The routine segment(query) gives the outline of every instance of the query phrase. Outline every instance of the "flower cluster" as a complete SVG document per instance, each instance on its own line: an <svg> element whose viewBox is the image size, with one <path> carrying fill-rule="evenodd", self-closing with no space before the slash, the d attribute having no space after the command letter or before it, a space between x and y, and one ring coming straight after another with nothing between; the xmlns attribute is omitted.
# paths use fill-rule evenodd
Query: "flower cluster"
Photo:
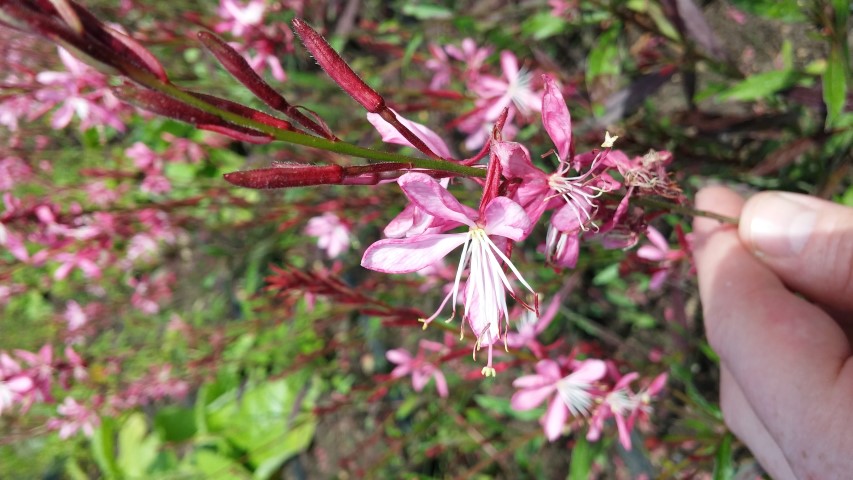
<svg viewBox="0 0 853 480"><path fill-rule="evenodd" d="M667 378L665 373L657 376L642 390L635 392L630 389L630 384L640 377L636 371L625 375L620 374L613 363L595 359L580 360L562 357L555 360L545 359L538 362L535 367L536 373L517 378L512 385L518 389L510 401L516 410L529 410L537 407L550 398L546 411L540 420L547 438L552 441L560 436L571 417L577 420L587 419L590 427L587 433L587 440L594 441L599 440L605 420L613 419L617 426L620 442L625 449L631 450L630 433L636 422L646 420L651 411L650 399L662 390Z"/></svg>

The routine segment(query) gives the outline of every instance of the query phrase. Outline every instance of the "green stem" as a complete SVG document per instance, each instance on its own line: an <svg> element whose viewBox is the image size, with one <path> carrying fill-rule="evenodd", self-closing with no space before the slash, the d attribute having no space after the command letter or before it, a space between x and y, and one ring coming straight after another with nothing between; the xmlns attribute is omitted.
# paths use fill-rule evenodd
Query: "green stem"
<svg viewBox="0 0 853 480"><path fill-rule="evenodd" d="M714 219L724 223L735 225L739 224L739 219L704 210L696 209L676 204L671 202L648 197L637 197L630 200L640 205L665 209L671 212L693 217L700 216Z"/></svg>
<svg viewBox="0 0 853 480"><path fill-rule="evenodd" d="M219 117L234 124L267 133L277 140L375 161L405 163L417 168L446 172L462 176L477 177L485 177L487 170L461 165L452 161L433 159L426 159L375 150L357 146L346 142L335 142L318 137L284 130L218 108L184 91L173 84L164 82L145 71L127 68L126 72L129 78L145 87L168 95L186 104Z"/></svg>

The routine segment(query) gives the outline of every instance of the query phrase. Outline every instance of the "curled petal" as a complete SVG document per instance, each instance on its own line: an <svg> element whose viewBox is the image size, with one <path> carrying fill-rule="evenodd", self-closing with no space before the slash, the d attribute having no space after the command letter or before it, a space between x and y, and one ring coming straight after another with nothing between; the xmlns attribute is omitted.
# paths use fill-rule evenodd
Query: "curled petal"
<svg viewBox="0 0 853 480"><path fill-rule="evenodd" d="M430 234L401 239L387 239L378 241L371 245L365 252L361 264L365 268L386 273L411 273L426 267L443 258L451 251L464 243L467 237L467 232L457 234Z"/></svg>
<svg viewBox="0 0 853 480"><path fill-rule="evenodd" d="M411 121L401 116L395 111L391 109L397 117L399 121L413 132L434 152L443 158L451 158L452 156L446 143L442 140L440 136L430 129L419 123ZM379 114L373 113L367 113L368 120L380 134L384 142L389 143L407 146L415 148L397 129L385 120Z"/></svg>
<svg viewBox="0 0 853 480"><path fill-rule="evenodd" d="M461 223L470 226L474 226L477 215L476 210L461 204L435 179L425 174L416 172L410 172L400 177L398 182L410 201L414 203L428 213L436 217Z"/></svg>
<svg viewBox="0 0 853 480"><path fill-rule="evenodd" d="M542 99L542 120L545 128L555 145L560 159L563 160L567 158L569 154L572 139L570 114L563 97L555 81L547 75L542 75L545 82L545 92Z"/></svg>
<svg viewBox="0 0 853 480"><path fill-rule="evenodd" d="M485 228L487 233L491 235L496 235L508 238L515 241L519 241L523 239L530 226L530 221L522 207L507 197L495 197L486 207L485 212Z"/></svg>

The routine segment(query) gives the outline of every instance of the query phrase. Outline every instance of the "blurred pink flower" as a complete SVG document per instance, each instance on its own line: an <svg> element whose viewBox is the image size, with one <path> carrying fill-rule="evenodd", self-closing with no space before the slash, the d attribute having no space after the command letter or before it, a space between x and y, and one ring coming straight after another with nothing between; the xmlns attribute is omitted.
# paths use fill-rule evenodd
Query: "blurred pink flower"
<svg viewBox="0 0 853 480"><path fill-rule="evenodd" d="M217 13L223 20L214 27L217 32L228 32L235 37L242 37L253 28L260 26L262 24L266 8L265 0L252 0L247 3L243 3L236 0L221 0L218 8Z"/></svg>
<svg viewBox="0 0 853 480"><path fill-rule="evenodd" d="M427 45L432 57L423 64L427 69L433 72L433 76L428 87L431 90L439 90L448 85L453 77L453 69L445 49L438 45L431 43Z"/></svg>
<svg viewBox="0 0 853 480"><path fill-rule="evenodd" d="M465 69L464 76L471 81L475 81L477 75L488 57L493 51L493 47L478 47L475 41L471 38L464 38L459 47L452 45L446 45L445 50L449 56L463 63Z"/></svg>
<svg viewBox="0 0 853 480"><path fill-rule="evenodd" d="M637 256L643 259L660 263L662 267L652 274L649 286L650 290L659 290L663 285L667 278L674 263L687 257L687 253L682 250L674 250L670 249L669 243L658 230L653 227L649 226L646 231L646 235L651 244L642 245L637 251Z"/></svg>
<svg viewBox="0 0 853 480"><path fill-rule="evenodd" d="M172 287L176 280L174 272L168 272L166 273L160 272L151 276L145 275L139 279L131 277L128 281L128 285L132 287L134 291L131 297L131 304L142 313L151 314L159 313L161 304L172 297Z"/></svg>
<svg viewBox="0 0 853 480"><path fill-rule="evenodd" d="M465 143L467 148L473 150L479 148L487 140L491 126L500 116L505 108L509 109L506 125L510 125L517 112L523 115L540 111L542 94L531 89L532 74L526 70L519 68L518 61L515 55L509 51L501 51L502 77L496 77L489 75L479 75L471 80L469 87L478 98L475 102L475 110L470 114L459 124L459 128L470 136ZM509 137L506 131L504 136Z"/></svg>
<svg viewBox="0 0 853 480"><path fill-rule="evenodd" d="M364 253L362 264L365 268L387 273L411 273L422 269L440 260L457 247L463 246L462 258L458 266L454 286L433 315L423 321L426 325L438 316L451 297L454 317L463 271L469 265L469 271L463 294L465 307L464 318L476 336L475 352L482 347L488 347L488 362L481 372L487 376L496 374L492 364L492 347L502 336L501 322L508 323L507 293L516 296L501 266L502 261L531 294L536 294L495 241L501 244L507 240L520 241L529 226L529 220L520 206L506 197L497 197L484 207L482 216L475 210L461 204L433 178L423 173L412 172L401 176L398 182L409 200L434 217L467 225L470 230L466 233L447 234L443 233L425 234L411 237L380 240L371 245Z"/></svg>
<svg viewBox="0 0 853 480"><path fill-rule="evenodd" d="M447 382L440 368L425 358L425 352L432 352L437 355L447 350L443 344L426 340L420 340L418 352L414 358L406 349L394 349L386 352L386 358L392 363L397 365L391 373L391 378L399 378L411 374L413 387L416 392L421 392L431 378L435 379L437 391L441 397L447 397L449 393Z"/></svg>
<svg viewBox="0 0 853 480"><path fill-rule="evenodd" d="M508 332L506 335L506 343L509 348L529 348L538 359L544 357L544 350L537 338L550 324L558 312L561 305L562 295L558 294L553 296L549 304L538 318L536 314L526 309L521 309L516 326L517 332Z"/></svg>
<svg viewBox="0 0 853 480"><path fill-rule="evenodd" d="M545 359L536 364L536 374L519 377L512 385L520 390L512 396L511 404L514 409L523 411L535 408L553 395L547 409L540 422L549 441L553 441L561 435L570 415L576 417L588 416L595 399L593 384L606 375L606 364L602 361L593 359L576 362L573 373L565 375L556 361Z"/></svg>
<svg viewBox="0 0 853 480"><path fill-rule="evenodd" d="M32 392L35 386L34 380L24 373L23 373L18 363L5 352L0 352L0 415L6 410L21 402L28 393Z"/></svg>
<svg viewBox="0 0 853 480"><path fill-rule="evenodd" d="M111 93L106 76L79 61L64 49L58 47L59 57L67 70L63 72L53 71L42 71L36 77L37 81L46 87L35 92L35 97L42 105L41 109L30 110L30 119L35 119L58 104L59 108L53 113L51 124L54 129L64 129L71 121L75 114L81 119L80 129L85 130L94 126L108 125L122 132L126 129L118 114L126 107Z"/></svg>
<svg viewBox="0 0 853 480"><path fill-rule="evenodd" d="M615 378L616 382L612 389L603 396L602 401L597 407L591 418L587 439L591 441L596 441L600 438L605 421L612 417L615 421L618 431L619 441L626 450L630 450L632 446L630 434L635 422L639 418L647 418L650 411L650 398L661 391L666 381L666 374L662 374L655 378L646 389L636 394L631 392L629 385L640 376L637 372L633 372L620 377L614 366L610 365L609 369L611 376Z"/></svg>
<svg viewBox="0 0 853 480"><path fill-rule="evenodd" d="M317 238L318 247L325 250L328 257L333 259L337 257L348 250L351 242L351 230L350 226L333 213L327 212L320 216L309 219L305 229L306 234Z"/></svg>
<svg viewBox="0 0 853 480"><path fill-rule="evenodd" d="M7 191L20 184L27 181L32 175L32 168L21 158L13 156L8 156L4 158L0 158L0 191Z"/></svg>
<svg viewBox="0 0 853 480"><path fill-rule="evenodd" d="M59 431L59 438L64 439L69 438L81 430L85 436L89 437L94 433L94 429L100 424L100 419L96 413L70 397L66 397L62 404L58 406L57 410L60 416L49 420L47 425L50 429Z"/></svg>

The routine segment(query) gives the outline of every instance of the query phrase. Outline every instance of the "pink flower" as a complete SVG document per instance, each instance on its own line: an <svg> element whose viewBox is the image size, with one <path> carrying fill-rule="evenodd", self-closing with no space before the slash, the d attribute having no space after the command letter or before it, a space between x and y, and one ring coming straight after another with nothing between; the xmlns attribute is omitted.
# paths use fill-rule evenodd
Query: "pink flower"
<svg viewBox="0 0 853 480"><path fill-rule="evenodd" d="M410 202L398 216L393 219L384 229L384 233L387 237L394 238L408 237L428 233L440 233L462 225L458 222L439 219L427 213L415 204ZM434 152L443 158L452 158L449 148L439 135L424 125L407 119L392 110L400 122L411 131ZM408 140L395 128L378 114L368 113L367 118L380 134L383 141L388 143L402 145L414 148ZM443 179L439 181L444 189L449 183L449 179Z"/></svg>
<svg viewBox="0 0 853 480"><path fill-rule="evenodd" d="M434 217L466 225L470 228L467 233L433 233L398 239L394 238L377 241L365 251L361 264L366 268L387 273L408 273L418 271L440 260L457 247L464 246L453 287L432 317L422 320L426 325L436 318L451 297L454 314L464 269L468 265L469 271L464 290L465 309L464 317L476 336L475 352L481 347L488 347L488 362L481 372L485 375L494 375L496 371L492 367L492 346L502 337L501 321L508 325L507 293L516 296L501 265L502 261L532 294L536 295L496 242L502 244L507 240L520 241L529 227L529 220L520 206L506 197L496 197L484 207L482 217L474 210L461 204L433 178L423 173L412 172L401 176L398 182L410 201Z"/></svg>
<svg viewBox="0 0 853 480"><path fill-rule="evenodd" d="M32 174L32 168L25 162L20 157L9 156L4 158L0 158L0 191L6 191L10 190L17 185L28 180Z"/></svg>
<svg viewBox="0 0 853 480"><path fill-rule="evenodd" d="M320 216L314 217L309 220L305 229L306 234L317 238L318 247L325 250L328 257L333 259L347 251L351 242L351 231L350 226L342 221L339 217L332 213L327 212Z"/></svg>
<svg viewBox="0 0 853 480"><path fill-rule="evenodd" d="M427 69L433 71L433 77L429 85L429 90L438 90L449 84L453 75L453 70L448 57L445 51L441 46L434 44L429 44L428 48L433 57L426 61L424 65Z"/></svg>
<svg viewBox="0 0 853 480"><path fill-rule="evenodd" d="M261 26L266 8L264 0L253 0L245 4L241 3L236 0L221 0L217 13L224 21L216 25L215 29L218 33L227 31L236 37L243 37L245 33L256 27Z"/></svg>
<svg viewBox="0 0 853 480"><path fill-rule="evenodd" d="M572 146L571 117L560 90L551 78L543 76L545 84L541 107L543 124L555 146L559 164L557 171L549 175L533 165L528 151L520 144L512 142L493 142L492 148L496 157L500 160L504 174L508 177L523 180L512 197L525 209L532 222L536 222L547 209L558 208L551 218L546 239L546 255L549 262L555 266L571 268L577 261L579 249L579 233L587 229L596 208L595 199L603 193L618 188L620 184L600 169L611 155L620 158L625 156L608 148L571 158ZM570 177L569 172L588 165L586 173Z"/></svg>
<svg viewBox="0 0 853 480"><path fill-rule="evenodd" d="M391 373L391 378L399 378L411 374L413 387L416 392L422 391L430 379L435 379L437 391L441 397L447 397L449 393L446 380L439 367L425 359L425 351L436 353L442 352L446 349L442 344L426 340L420 340L417 356L413 357L406 349L394 349L386 352L386 358L391 362L397 365Z"/></svg>
<svg viewBox="0 0 853 480"><path fill-rule="evenodd" d="M671 250L667 241L660 232L653 227L649 226L646 232L647 237L651 243L641 246L637 251L637 256L646 260L661 263L663 267L653 273L651 279L649 286L650 290L657 290L661 288L668 276L673 263L685 258L687 254L682 250Z"/></svg>
<svg viewBox="0 0 853 480"><path fill-rule="evenodd" d="M23 401L24 397L34 390L35 384L32 378L22 371L18 363L4 352L0 352L0 415L6 410Z"/></svg>
<svg viewBox="0 0 853 480"><path fill-rule="evenodd" d="M100 424L100 420L96 413L83 405L79 404L72 397L67 397L57 410L61 417L49 420L48 424L48 428L55 430L59 430L59 438L66 439L81 431L88 437L94 433L94 429Z"/></svg>
<svg viewBox="0 0 853 480"><path fill-rule="evenodd" d="M544 429L546 437L551 441L557 439L561 434L570 414L575 417L582 417L588 415L594 401L593 384L606 375L606 364L600 360L587 360L577 363L572 373L565 375L556 361L546 359L538 362L536 366L536 374L519 377L512 385L520 390L513 395L511 402L512 407L517 410L529 410L535 408L553 394L547 409L540 422Z"/></svg>
<svg viewBox="0 0 853 480"><path fill-rule="evenodd" d="M510 127L512 120L516 114L526 115L531 112L539 111L541 107L541 94L531 88L531 73L519 67L517 59L511 51L501 51L501 64L503 71L503 76L499 78L489 75L478 75L471 80L469 88L479 97L475 104L475 110L469 114L460 123L458 128L469 135L465 142L466 148L473 150L483 145L488 139L493 124L500 116L504 110L508 108L506 127ZM504 136L508 138L512 135L511 128L504 131Z"/></svg>
<svg viewBox="0 0 853 480"><path fill-rule="evenodd" d="M463 63L465 67L465 75L469 80L474 81L489 55L491 55L493 49L490 47L478 47L475 41L470 38L464 38L459 48L454 45L445 45L445 50L449 56Z"/></svg>
<svg viewBox="0 0 853 480"><path fill-rule="evenodd" d="M531 311L524 309L520 314L520 318L516 324L517 332L509 332L506 336L506 343L509 348L529 348L538 359L544 356L543 346L538 342L537 338L550 324L561 306L562 296L558 294L553 297L543 313L538 317Z"/></svg>
<svg viewBox="0 0 853 480"><path fill-rule="evenodd" d="M637 394L633 394L629 388L630 383L639 378L639 373L633 372L619 378L613 387L603 398L601 403L591 417L587 440L596 441L600 438L604 423L609 418L614 418L617 428L620 442L627 451L632 448L630 434L636 420L640 418L646 419L650 412L650 398L662 389L667 377L664 373L655 378L647 388ZM612 375L619 375L611 364Z"/></svg>

